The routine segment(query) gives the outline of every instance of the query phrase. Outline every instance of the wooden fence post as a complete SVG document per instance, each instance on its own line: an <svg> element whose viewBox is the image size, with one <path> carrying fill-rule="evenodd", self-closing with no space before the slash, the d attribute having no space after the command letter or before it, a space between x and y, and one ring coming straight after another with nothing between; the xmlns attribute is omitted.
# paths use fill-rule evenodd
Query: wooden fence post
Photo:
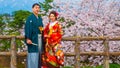
<svg viewBox="0 0 120 68"><path fill-rule="evenodd" d="M80 40L77 39L75 42L75 68L80 68L80 46L79 48L80 44Z"/></svg>
<svg viewBox="0 0 120 68"><path fill-rule="evenodd" d="M104 57L104 65L103 63L104 68L109 68L109 41L107 37L105 41L104 39L104 51L106 55Z"/></svg>
<svg viewBox="0 0 120 68"><path fill-rule="evenodd" d="M16 40L16 37L14 35L11 39L11 52L10 50L11 54L11 57L10 68L17 68L17 59L16 61L17 57L16 48L16 42L15 44Z"/></svg>

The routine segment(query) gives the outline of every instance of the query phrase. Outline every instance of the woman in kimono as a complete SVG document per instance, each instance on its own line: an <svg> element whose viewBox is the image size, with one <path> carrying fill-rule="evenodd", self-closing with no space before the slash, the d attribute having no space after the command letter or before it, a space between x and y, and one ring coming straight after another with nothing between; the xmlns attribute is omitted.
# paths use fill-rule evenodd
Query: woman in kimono
<svg viewBox="0 0 120 68"><path fill-rule="evenodd" d="M50 22L48 23L44 30L44 35L45 47L45 51L43 56L42 54L42 67L45 68L61 68L59 67L64 65L64 55L62 50L61 49L62 45L61 47L60 42L62 37L62 33L61 26L57 20L58 13L54 11L52 11L51 13L50 11L49 18Z"/></svg>

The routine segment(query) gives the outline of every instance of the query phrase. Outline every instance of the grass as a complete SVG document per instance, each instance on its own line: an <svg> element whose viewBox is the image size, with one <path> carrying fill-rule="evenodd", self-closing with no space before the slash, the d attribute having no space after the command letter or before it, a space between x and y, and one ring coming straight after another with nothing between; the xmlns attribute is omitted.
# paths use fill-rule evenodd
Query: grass
<svg viewBox="0 0 120 68"><path fill-rule="evenodd" d="M65 67L61 67L64 68L74 68L70 66L63 66Z"/></svg>
<svg viewBox="0 0 120 68"><path fill-rule="evenodd" d="M103 66L101 65L99 66L94 66L96 67L90 66L84 66L80 68L103 68ZM120 64L110 64L110 68L120 68ZM61 67L64 68L75 68L70 66L64 66L66 67Z"/></svg>

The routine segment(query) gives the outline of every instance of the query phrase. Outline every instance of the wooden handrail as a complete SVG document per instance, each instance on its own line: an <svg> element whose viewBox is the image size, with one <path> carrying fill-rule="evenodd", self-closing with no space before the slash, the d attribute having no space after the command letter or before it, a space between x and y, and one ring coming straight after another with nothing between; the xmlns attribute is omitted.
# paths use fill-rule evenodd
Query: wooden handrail
<svg viewBox="0 0 120 68"><path fill-rule="evenodd" d="M107 39L109 39L109 41L119 41L120 40L120 36L114 37L103 36L95 37L96 36L90 37L86 37L76 36L73 36L69 37L64 37L63 36L62 41L76 41L77 38L79 41L93 41L94 40L99 41ZM12 36L6 35L8 36L4 35L0 35L0 39L11 39L13 37L15 36ZM24 36L16 36L15 35L16 39L24 39Z"/></svg>
<svg viewBox="0 0 120 68"><path fill-rule="evenodd" d="M112 56L119 56L120 54L120 52L109 52L109 46L108 45L109 41L120 41L120 36L116 37L107 37L103 36L95 37L85 37L76 36L72 37L64 37L63 36L62 41L75 41L75 49L73 50L76 50L72 53L65 53L65 56L69 56L67 57L71 56L75 56L75 62L76 60L75 67L75 68L79 68L80 56L81 55L91 55L98 56L96 55L103 56L104 56L104 68L109 68L109 64L108 60L109 62L109 57ZM17 59L16 61L17 56L26 56L27 54L27 52L21 52L17 53L16 49L16 45L14 44L16 44L15 40L17 39L22 40L24 39L24 36L6 36L0 35L0 39L11 39L11 48L10 52L0 52L0 56L11 56L11 68L18 68L16 67L17 65L17 61L16 63ZM95 41L93 40L98 41L104 41L104 46L105 48L103 52L90 51L88 52L80 52L79 45L80 47L80 42L83 41Z"/></svg>

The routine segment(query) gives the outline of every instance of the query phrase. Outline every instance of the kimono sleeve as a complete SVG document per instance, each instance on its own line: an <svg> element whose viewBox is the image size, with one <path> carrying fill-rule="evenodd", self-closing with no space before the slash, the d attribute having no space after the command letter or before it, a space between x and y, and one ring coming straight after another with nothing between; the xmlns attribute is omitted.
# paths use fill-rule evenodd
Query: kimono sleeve
<svg viewBox="0 0 120 68"><path fill-rule="evenodd" d="M44 35L43 33L45 39L46 38L47 38L49 30L49 23L48 23L44 30Z"/></svg>
<svg viewBox="0 0 120 68"><path fill-rule="evenodd" d="M29 18L31 17L28 17L25 24L25 39L31 39L31 38L32 30L31 32L32 28L32 24L31 26L32 20Z"/></svg>

